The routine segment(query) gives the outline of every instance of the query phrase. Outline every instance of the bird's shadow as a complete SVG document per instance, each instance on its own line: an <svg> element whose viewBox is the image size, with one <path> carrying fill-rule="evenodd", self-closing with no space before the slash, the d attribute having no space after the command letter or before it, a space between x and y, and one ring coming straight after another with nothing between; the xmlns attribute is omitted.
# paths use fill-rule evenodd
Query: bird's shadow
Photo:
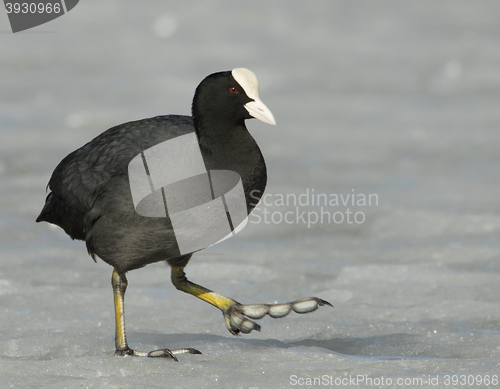
<svg viewBox="0 0 500 389"><path fill-rule="evenodd" d="M321 340L308 338L299 340L283 341L275 339L251 339L239 337L229 337L207 334L157 334L134 332L131 337L136 343L175 348L190 347L198 348L203 352L203 345L207 345L219 343L233 343L235 348L256 349L262 350L275 348L288 349L298 347L317 348L319 352L324 352L346 358L391 360L398 359L412 359L461 358L460 349L451 345L444 348L438 344L431 344L422 342L420 336L404 333L398 333L365 337L335 338Z"/></svg>

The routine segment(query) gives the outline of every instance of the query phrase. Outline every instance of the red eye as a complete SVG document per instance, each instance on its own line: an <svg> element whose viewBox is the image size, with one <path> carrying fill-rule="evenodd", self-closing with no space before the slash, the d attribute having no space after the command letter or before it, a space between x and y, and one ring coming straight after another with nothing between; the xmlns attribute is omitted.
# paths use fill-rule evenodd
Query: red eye
<svg viewBox="0 0 500 389"><path fill-rule="evenodd" d="M230 93L235 94L239 91L234 87L231 87L230 89Z"/></svg>

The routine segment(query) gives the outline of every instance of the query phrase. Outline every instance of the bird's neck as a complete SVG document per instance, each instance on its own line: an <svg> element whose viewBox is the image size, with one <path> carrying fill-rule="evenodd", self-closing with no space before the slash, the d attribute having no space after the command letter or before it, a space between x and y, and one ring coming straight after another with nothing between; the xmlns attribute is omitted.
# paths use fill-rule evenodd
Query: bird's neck
<svg viewBox="0 0 500 389"><path fill-rule="evenodd" d="M263 193L267 182L267 173L264 159L260 150L257 144L246 128L244 119L237 123L224 123L219 121L215 123L209 121L199 120L194 117L195 128L205 165L208 170L231 170L237 172L241 177L247 199L247 204L256 203ZM254 194L251 199L249 197L252 190ZM254 207L249 205L249 210Z"/></svg>
<svg viewBox="0 0 500 389"><path fill-rule="evenodd" d="M223 154L230 153L249 137L251 138L245 125L244 120L235 123L233 122L207 119L194 117L194 121L195 129L202 152L208 155Z"/></svg>

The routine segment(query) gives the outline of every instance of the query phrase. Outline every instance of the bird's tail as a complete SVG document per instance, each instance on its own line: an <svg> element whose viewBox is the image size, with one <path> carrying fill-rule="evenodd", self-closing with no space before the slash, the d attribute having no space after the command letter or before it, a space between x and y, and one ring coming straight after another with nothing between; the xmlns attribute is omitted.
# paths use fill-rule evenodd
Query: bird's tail
<svg viewBox="0 0 500 389"><path fill-rule="evenodd" d="M54 224L62 228L72 239L85 240L85 232L83 218L84 220L84 215L78 212L71 207L67 205L65 201L52 192L47 195L45 204L39 216L37 217L36 222L45 221L49 223Z"/></svg>
<svg viewBox="0 0 500 389"><path fill-rule="evenodd" d="M47 196L45 204L39 216L37 217L36 222L47 221L47 222L51 222L50 213L51 205L54 194L51 191Z"/></svg>

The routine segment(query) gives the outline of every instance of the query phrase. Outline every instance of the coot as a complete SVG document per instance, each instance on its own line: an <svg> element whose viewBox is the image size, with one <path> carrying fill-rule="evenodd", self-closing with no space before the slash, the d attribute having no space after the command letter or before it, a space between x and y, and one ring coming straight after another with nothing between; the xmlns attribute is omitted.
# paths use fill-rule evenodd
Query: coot
<svg viewBox="0 0 500 389"><path fill-rule="evenodd" d="M191 232L195 230L217 230L220 223L214 226L210 217L199 218L182 228L175 227L176 220L184 220L184 216L174 219L169 207L168 185L154 191L153 182L156 177L146 163L147 152L167 143L186 139L194 140L197 150L180 150L174 145L175 158L160 160L161 174L171 177L191 171L193 166L204 165L202 174L197 176L196 186L191 178L182 177L172 185L183 188L180 197L188 198L200 188L199 182L209 183L213 200L215 187L211 172L236 172L242 186L242 195L245 217L251 212L264 191L267 179L266 166L261 151L244 124L246 119L255 118L275 126L275 120L271 112L259 98L259 86L256 76L248 69L239 68L208 75L196 89L192 106L192 116L167 115L125 123L109 129L63 159L53 172L48 185L51 191L36 222L44 221L60 226L71 238L85 241L89 253L94 260L98 257L113 267L112 282L114 297L116 325L115 339L116 355L127 355L176 358L179 353L201 353L191 348L174 350L162 349L147 353L132 350L126 341L124 311L124 297L127 285L126 272L164 259L171 267L171 280L177 289L195 296L213 305L222 311L227 329L234 335L260 330L260 326L250 319L259 319L267 314L274 318L284 317L292 310L298 313L307 313L330 303L317 298L308 298L289 303L244 305L189 281L185 276L184 269L194 252L206 247L208 243L195 246L201 237ZM138 161L143 173L151 185L149 197L165 206L161 216L150 217L142 215L134 191L132 161ZM235 231L237 226L231 224L231 201L238 200L226 194L220 196L231 231ZM180 234L185 234L193 245L180 246ZM204 211L211 212L218 207L210 205ZM200 196L192 201L197 205L207 201L200 201ZM223 235L215 235L213 244ZM153 200L146 203L155 205Z"/></svg>

